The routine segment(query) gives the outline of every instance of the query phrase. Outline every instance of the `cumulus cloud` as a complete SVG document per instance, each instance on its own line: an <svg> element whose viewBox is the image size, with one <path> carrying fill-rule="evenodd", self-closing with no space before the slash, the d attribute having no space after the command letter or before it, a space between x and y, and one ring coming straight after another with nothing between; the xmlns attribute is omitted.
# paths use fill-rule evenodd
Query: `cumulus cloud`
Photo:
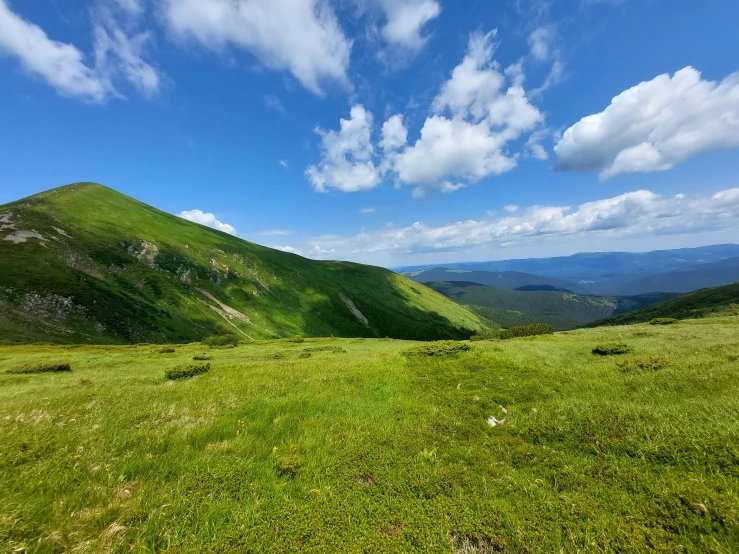
<svg viewBox="0 0 739 554"><path fill-rule="evenodd" d="M51 40L40 27L23 19L11 11L6 0L0 0L0 51L16 56L27 71L43 78L62 95L78 97L92 102L103 102L111 98L121 96L112 83L119 79L125 79L144 95L151 96L159 90L161 79L159 72L142 57L151 35L145 32L130 34L127 29L134 29L143 8L134 0L99 1L92 10L94 49L94 64L89 65L84 62L85 57L75 46Z"/></svg>
<svg viewBox="0 0 739 554"><path fill-rule="evenodd" d="M290 253L302 256L303 252L300 250L296 248L294 248L290 246L276 246L272 248L274 248L281 251Z"/></svg>
<svg viewBox="0 0 739 554"><path fill-rule="evenodd" d="M348 83L346 73L349 63L352 43L343 33L333 11L326 0L163 0L165 21L174 36L194 41L209 49L220 51L233 47L247 50L266 66L273 69L289 71L305 88L317 94L323 94L322 82Z"/></svg>
<svg viewBox="0 0 739 554"><path fill-rule="evenodd" d="M213 213L205 213L201 210L195 209L196 210L182 211L179 215L179 217L223 232L232 235L236 236L236 231L234 227L228 224L218 221Z"/></svg>
<svg viewBox="0 0 739 554"><path fill-rule="evenodd" d="M380 32L385 41L391 45L402 48L416 54L426 44L428 37L422 34L424 26L441 14L441 8L437 0L379 0L386 17L386 21Z"/></svg>
<svg viewBox="0 0 739 554"><path fill-rule="evenodd" d="M306 176L316 190L320 192L327 192L332 189L344 192L354 192L374 188L380 181L380 172L372 160L374 151L371 139L373 116L360 105L355 105L351 110L349 119L340 119L340 131L325 131L319 128L314 131L321 137L322 155L320 164L309 167L306 171Z"/></svg>
<svg viewBox="0 0 739 554"><path fill-rule="evenodd" d="M689 196L682 194L670 197L659 195L647 190L634 191L610 198L582 204L576 207L564 206L533 206L526 208L507 206L505 217L485 221L467 220L440 226L430 226L418 221L408 227L365 231L353 236L334 235L315 238L312 257L357 257L368 254L386 253L392 255L463 250L485 246L521 244L539 240L587 240L606 237L610 238L717 231L739 226L739 187L722 191L710 196Z"/></svg>
<svg viewBox="0 0 739 554"><path fill-rule="evenodd" d="M376 187L384 177L393 177L398 185L412 185L414 197L420 197L432 191L450 193L486 177L505 173L517 166L518 154L508 152L508 145L525 134L537 130L545 117L529 100L523 86L524 76L521 64L511 65L504 70L493 60L495 31L487 34L472 34L466 56L452 72L432 104L433 114L427 117L415 143L408 144L408 133L401 114L392 115L383 125L379 145L384 156L375 164L377 157L372 145L372 115L359 105L353 107L349 121L342 119L340 132L316 131L322 136L323 156L320 165L309 167L306 174L316 190L323 191L330 189L345 191L367 190ZM539 138L527 146L536 158L544 159L546 153L538 142Z"/></svg>
<svg viewBox="0 0 739 554"><path fill-rule="evenodd" d="M432 190L451 192L486 177L503 174L517 166L517 154L509 154L506 147L510 142L535 129L543 122L544 116L529 100L523 86L524 76L521 64L513 65L503 70L493 58L496 32L485 34L475 33L470 38L466 55L462 61L452 72L450 79L443 85L432 106L436 113L426 119L419 139L398 154L392 165L400 184L415 186L414 196L422 196Z"/></svg>
<svg viewBox="0 0 739 554"><path fill-rule="evenodd" d="M40 27L23 19L11 10L6 0L0 0L0 52L17 57L25 70L42 78L60 93L67 96L72 96L96 102L103 102L115 92L112 84L84 61L84 55L75 46L50 39Z"/></svg>
<svg viewBox="0 0 739 554"><path fill-rule="evenodd" d="M585 117L564 132L554 149L558 159L556 169L571 171L600 171L600 179L608 179L624 173L659 171L667 170L693 156L705 151L739 146L739 73L732 74L719 82L704 80L699 72L691 67L686 67L673 75L665 74L637 85L616 96L604 111Z"/></svg>
<svg viewBox="0 0 739 554"><path fill-rule="evenodd" d="M400 113L390 117L383 125L381 133L382 137L379 146L386 151L392 151L406 145L407 141L408 132L403 122L403 117Z"/></svg>
<svg viewBox="0 0 739 554"><path fill-rule="evenodd" d="M540 61L544 61L550 59L552 56L552 45L554 38L554 33L552 28L547 26L544 26L535 28L529 35L528 41L531 53L534 58Z"/></svg>

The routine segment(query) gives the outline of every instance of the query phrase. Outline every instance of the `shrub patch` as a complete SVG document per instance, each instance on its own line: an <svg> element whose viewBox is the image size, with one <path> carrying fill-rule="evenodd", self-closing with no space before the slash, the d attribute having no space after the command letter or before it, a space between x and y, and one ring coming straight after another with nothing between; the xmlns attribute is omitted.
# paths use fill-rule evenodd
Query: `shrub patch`
<svg viewBox="0 0 739 554"><path fill-rule="evenodd" d="M593 354L603 356L616 355L627 354L632 350L626 344L620 343L610 343L596 346L592 351Z"/></svg>
<svg viewBox="0 0 739 554"><path fill-rule="evenodd" d="M35 365L27 365L21 366L7 370L7 373L12 374L27 374L44 373L67 372L71 371L71 367L69 363L63 362L45 362Z"/></svg>
<svg viewBox="0 0 739 554"><path fill-rule="evenodd" d="M468 351L471 349L469 345L463 342L451 341L437 341L433 342L420 344L403 351L403 355L408 356L419 356L423 357L440 356L446 356Z"/></svg>
<svg viewBox="0 0 739 554"><path fill-rule="evenodd" d="M650 321L650 325L671 325L679 322L679 320L675 318L666 317L662 317L660 318L654 318Z"/></svg>
<svg viewBox="0 0 739 554"><path fill-rule="evenodd" d="M208 372L210 369L210 363L206 364L187 364L178 366L165 372L165 377L169 380L174 380L192 377L201 374Z"/></svg>

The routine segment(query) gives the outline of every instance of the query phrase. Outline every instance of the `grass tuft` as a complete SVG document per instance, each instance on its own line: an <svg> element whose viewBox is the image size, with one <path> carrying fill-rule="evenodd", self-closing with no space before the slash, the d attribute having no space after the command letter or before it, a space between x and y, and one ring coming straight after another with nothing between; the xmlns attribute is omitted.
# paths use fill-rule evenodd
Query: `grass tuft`
<svg viewBox="0 0 739 554"><path fill-rule="evenodd" d="M187 364L178 366L165 372L165 377L169 380L174 380L193 377L208 372L210 369L210 363L206 364Z"/></svg>
<svg viewBox="0 0 739 554"><path fill-rule="evenodd" d="M318 347L314 347L306 348L305 347L304 352L321 352L342 353L346 353L346 350L343 348L335 346L322 346Z"/></svg>
<svg viewBox="0 0 739 554"><path fill-rule="evenodd" d="M206 354L199 354L201 355L196 355L192 357L193 361L208 361L213 359L213 357Z"/></svg>
<svg viewBox="0 0 739 554"><path fill-rule="evenodd" d="M158 352L162 354L174 353L176 352L175 348L171 347L163 347L165 348L161 348Z"/></svg>
<svg viewBox="0 0 739 554"><path fill-rule="evenodd" d="M645 370L650 371L657 371L665 368L669 363L667 359L661 356L651 356L649 357L639 358L621 361L617 362L617 366L622 372L627 373L633 371Z"/></svg>

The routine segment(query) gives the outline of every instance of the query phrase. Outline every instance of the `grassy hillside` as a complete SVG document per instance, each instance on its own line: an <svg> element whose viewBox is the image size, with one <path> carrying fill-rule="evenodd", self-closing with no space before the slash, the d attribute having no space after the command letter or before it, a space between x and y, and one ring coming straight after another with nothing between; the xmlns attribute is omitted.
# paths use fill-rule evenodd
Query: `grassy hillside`
<svg viewBox="0 0 739 554"><path fill-rule="evenodd" d="M424 339L465 337L482 326L479 317L427 288L385 269L344 262L319 262L260 246L167 214L98 184L77 184L56 189L0 207L0 341L124 343L139 342L189 342L226 330L251 339L291 336L352 336Z"/></svg>
<svg viewBox="0 0 739 554"><path fill-rule="evenodd" d="M208 352L211 371L189 379L165 381L164 372L203 353L201 345L178 346L172 354L153 346L0 346L0 541L4 551L36 553L213 552L404 552L457 554L477 552L733 553L739 543L739 374L739 316L689 321L669 327L598 328L503 342L455 343L436 349L456 355L416 356L413 343L373 339L316 339L300 344L278 339ZM71 373L11 375L4 370L49 361L69 361ZM631 351L621 356L593 356L593 347L622 341Z"/></svg>
<svg viewBox="0 0 739 554"><path fill-rule="evenodd" d="M657 294L627 297L619 297L615 296L603 297L579 295L567 292L543 291L519 291L495 288L468 282L430 282L425 284L459 303L467 306L478 314L494 321L507 328L535 323L547 323L557 330L570 329L657 301L665 297L665 294Z"/></svg>
<svg viewBox="0 0 739 554"><path fill-rule="evenodd" d="M670 298L651 305L597 322L592 325L624 325L647 322L655 318L691 319L727 315L739 315L739 283L701 290Z"/></svg>

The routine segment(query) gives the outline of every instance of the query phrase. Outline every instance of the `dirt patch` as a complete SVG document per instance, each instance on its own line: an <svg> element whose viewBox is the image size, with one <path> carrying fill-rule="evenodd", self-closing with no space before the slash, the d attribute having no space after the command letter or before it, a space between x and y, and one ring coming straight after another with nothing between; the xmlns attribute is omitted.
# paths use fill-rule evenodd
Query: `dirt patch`
<svg viewBox="0 0 739 554"><path fill-rule="evenodd" d="M453 554L488 554L506 551L506 544L504 540L495 540L477 535L461 535L453 528L450 532L450 545Z"/></svg>
<svg viewBox="0 0 739 554"><path fill-rule="evenodd" d="M134 244L129 246L127 250L129 254L136 258L138 260L152 268L156 267L154 261L159 252L159 248L154 244L145 240L141 240Z"/></svg>

